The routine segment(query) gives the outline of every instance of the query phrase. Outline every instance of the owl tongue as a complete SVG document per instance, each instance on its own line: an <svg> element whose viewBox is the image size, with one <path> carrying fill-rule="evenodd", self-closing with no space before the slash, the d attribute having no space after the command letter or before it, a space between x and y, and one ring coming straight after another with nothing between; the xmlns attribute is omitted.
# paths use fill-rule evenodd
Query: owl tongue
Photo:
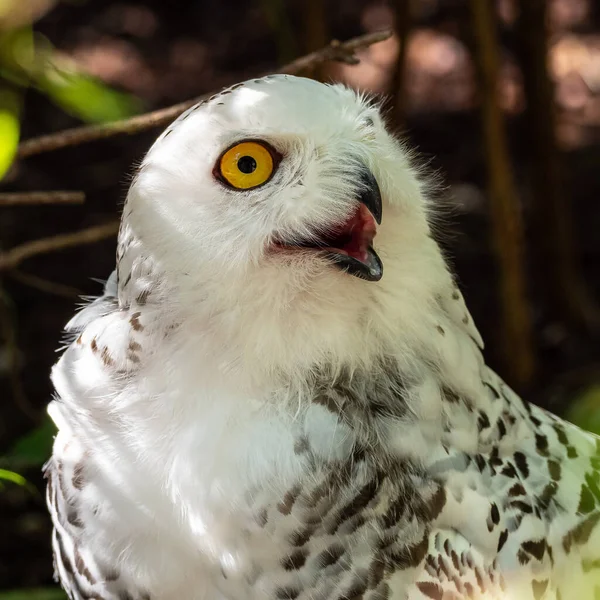
<svg viewBox="0 0 600 600"><path fill-rule="evenodd" d="M336 265L347 272L360 278L372 281L378 281L382 276L383 267L381 261L371 245L376 234L376 221L372 213L364 203L360 202L356 211L345 223L324 237L320 239L316 247L325 252Z"/></svg>
<svg viewBox="0 0 600 600"><path fill-rule="evenodd" d="M321 245L323 249L352 257L364 263L368 262L369 256L368 252L376 233L376 225L375 220L368 208L362 202L356 211L334 235L329 235L323 239Z"/></svg>
<svg viewBox="0 0 600 600"><path fill-rule="evenodd" d="M315 240L288 243L276 242L274 247L281 250L308 249L320 252L329 258L337 267L350 274L369 281L377 281L382 278L383 267L380 259L372 247L372 243L376 233L376 218L366 204L360 200L355 211L345 222L331 228L327 233L321 235Z"/></svg>

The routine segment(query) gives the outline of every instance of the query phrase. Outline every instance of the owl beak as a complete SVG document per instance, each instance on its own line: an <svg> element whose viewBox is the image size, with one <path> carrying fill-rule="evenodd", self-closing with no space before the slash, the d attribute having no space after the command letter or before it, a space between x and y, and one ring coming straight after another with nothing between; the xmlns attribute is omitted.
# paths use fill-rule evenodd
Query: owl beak
<svg viewBox="0 0 600 600"><path fill-rule="evenodd" d="M274 247L280 250L312 250L321 253L338 268L361 279L369 281L379 281L383 273L383 264L372 246L376 233L377 224L382 222L382 200L380 190L375 178L369 170L363 167L357 175L357 194L354 199L355 210L344 222L337 225L327 232L309 240L276 241Z"/></svg>
<svg viewBox="0 0 600 600"><path fill-rule="evenodd" d="M382 218L382 202L380 190L377 181L369 169L363 169L359 176L359 181L361 185L361 190L359 200L370 212L374 218L377 224L381 224Z"/></svg>
<svg viewBox="0 0 600 600"><path fill-rule="evenodd" d="M332 244L326 251L327 256L338 267L350 274L368 281L379 281L383 274L383 266L381 260L373 248L372 243L376 233L376 224L381 224L382 218L382 200L380 190L376 180L372 173L366 168L360 171L358 178L359 186L358 207L354 215L344 227L347 241L344 245Z"/></svg>

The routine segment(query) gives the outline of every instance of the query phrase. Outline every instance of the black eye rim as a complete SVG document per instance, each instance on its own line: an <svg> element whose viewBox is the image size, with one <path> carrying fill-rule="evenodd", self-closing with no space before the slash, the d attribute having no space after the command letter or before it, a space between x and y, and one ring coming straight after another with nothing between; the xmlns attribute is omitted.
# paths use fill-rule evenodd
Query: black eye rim
<svg viewBox="0 0 600 600"><path fill-rule="evenodd" d="M279 152L268 142L264 140L256 138L242 138L232 143L223 150L219 155L212 170L214 178L221 183L224 187L237 192L245 192L254 190L269 183L275 174L282 159L283 155ZM266 149L270 154L273 161L273 169L269 177L263 182L255 186L248 188L237 188L227 181L221 172L220 166L223 156L233 148L239 144L248 142L255 143L260 145Z"/></svg>

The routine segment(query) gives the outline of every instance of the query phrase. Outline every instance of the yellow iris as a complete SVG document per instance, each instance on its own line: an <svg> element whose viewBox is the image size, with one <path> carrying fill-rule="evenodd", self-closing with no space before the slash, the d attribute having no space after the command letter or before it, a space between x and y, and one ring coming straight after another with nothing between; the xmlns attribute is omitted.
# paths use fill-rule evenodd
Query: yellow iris
<svg viewBox="0 0 600 600"><path fill-rule="evenodd" d="M221 157L218 165L220 175L228 184L237 189L251 189L266 183L274 172L274 160L271 152L265 144L255 141L245 141L237 144L228 149Z"/></svg>

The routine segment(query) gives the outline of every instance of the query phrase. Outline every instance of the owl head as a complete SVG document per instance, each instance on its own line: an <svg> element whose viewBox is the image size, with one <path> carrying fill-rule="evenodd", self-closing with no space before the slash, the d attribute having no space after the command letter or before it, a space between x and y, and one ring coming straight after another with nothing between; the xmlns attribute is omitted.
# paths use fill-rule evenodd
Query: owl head
<svg viewBox="0 0 600 600"><path fill-rule="evenodd" d="M418 306L443 267L437 245L431 240L424 183L404 146L387 131L377 105L371 99L342 85L327 85L300 77L273 75L233 86L188 110L160 136L144 160L129 193L126 212L129 227L177 290L177 298L187 298L196 309L200 302L212 302L214 313L229 305L255 318L267 309L266 318L281 318L289 326L317 338L316 329L332 331L329 325L339 318L341 328L352 329L352 322L374 322L376 312L389 322L401 303ZM403 310L408 319L412 311Z"/></svg>

